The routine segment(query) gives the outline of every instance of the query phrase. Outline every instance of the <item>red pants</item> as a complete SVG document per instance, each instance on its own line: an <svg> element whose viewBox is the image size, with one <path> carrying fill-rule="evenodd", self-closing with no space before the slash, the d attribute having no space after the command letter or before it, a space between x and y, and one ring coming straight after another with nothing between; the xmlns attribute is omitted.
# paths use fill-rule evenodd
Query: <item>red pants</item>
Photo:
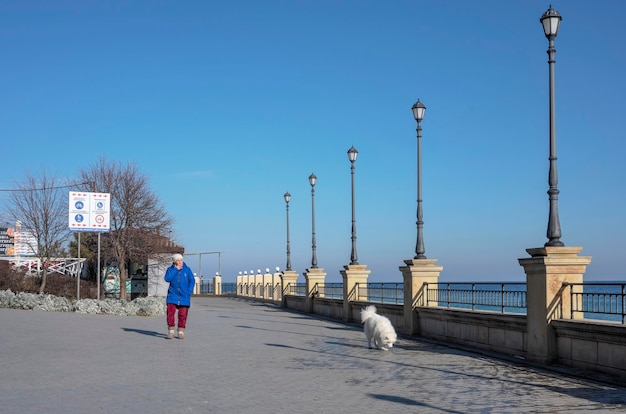
<svg viewBox="0 0 626 414"><path fill-rule="evenodd" d="M175 314L178 309L178 328L183 330L186 326L186 323L188 312L189 307L187 306L178 305L170 303L167 303L167 323L168 327L172 327L176 326L175 321Z"/></svg>

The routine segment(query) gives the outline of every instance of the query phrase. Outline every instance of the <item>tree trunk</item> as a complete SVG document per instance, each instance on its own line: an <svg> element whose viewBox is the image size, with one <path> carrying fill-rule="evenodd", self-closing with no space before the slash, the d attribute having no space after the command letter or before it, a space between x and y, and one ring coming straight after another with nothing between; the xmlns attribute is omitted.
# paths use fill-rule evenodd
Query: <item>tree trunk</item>
<svg viewBox="0 0 626 414"><path fill-rule="evenodd" d="M40 294L40 295L44 293L46 285L47 275L47 267L43 265L41 282L38 293Z"/></svg>
<svg viewBox="0 0 626 414"><path fill-rule="evenodd" d="M120 299L123 300L129 300L127 299L130 295L126 290L126 281L127 279L126 274L127 276L126 266L125 262L120 262L119 265L120 273L119 278L120 276Z"/></svg>

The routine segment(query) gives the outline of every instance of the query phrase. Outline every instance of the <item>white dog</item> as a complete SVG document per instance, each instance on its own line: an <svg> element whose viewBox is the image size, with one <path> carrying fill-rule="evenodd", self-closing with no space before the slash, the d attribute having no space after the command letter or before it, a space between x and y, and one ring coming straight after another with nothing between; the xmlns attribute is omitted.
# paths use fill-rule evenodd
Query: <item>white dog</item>
<svg viewBox="0 0 626 414"><path fill-rule="evenodd" d="M376 313L376 308L374 305L370 305L361 310L361 322L364 323L364 330L368 343L368 347L372 349L372 339L376 348L382 350L389 350L397 340L397 335L393 326L388 318Z"/></svg>

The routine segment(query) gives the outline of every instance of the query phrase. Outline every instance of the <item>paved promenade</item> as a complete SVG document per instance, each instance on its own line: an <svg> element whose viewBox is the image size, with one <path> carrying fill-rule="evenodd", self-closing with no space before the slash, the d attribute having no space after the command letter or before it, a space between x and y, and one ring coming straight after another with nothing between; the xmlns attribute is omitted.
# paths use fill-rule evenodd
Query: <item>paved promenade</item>
<svg viewBox="0 0 626 414"><path fill-rule="evenodd" d="M193 298L185 340L165 340L165 317L126 317L0 309L0 413L13 413L360 413L553 413L626 412L626 389L515 364L423 341L403 338L388 352L368 349L361 327L302 315L270 305L232 298Z"/></svg>

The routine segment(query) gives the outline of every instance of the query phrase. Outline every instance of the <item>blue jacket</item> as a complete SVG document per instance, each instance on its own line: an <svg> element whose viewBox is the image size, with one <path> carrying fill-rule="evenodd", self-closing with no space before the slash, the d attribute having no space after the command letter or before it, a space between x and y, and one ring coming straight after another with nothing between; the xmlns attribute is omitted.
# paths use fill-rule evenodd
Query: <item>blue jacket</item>
<svg viewBox="0 0 626 414"><path fill-rule="evenodd" d="M185 306L191 306L190 297L193 292L195 280L192 270L184 263L180 271L172 264L166 271L164 279L170 284L169 286L166 303L170 303Z"/></svg>

